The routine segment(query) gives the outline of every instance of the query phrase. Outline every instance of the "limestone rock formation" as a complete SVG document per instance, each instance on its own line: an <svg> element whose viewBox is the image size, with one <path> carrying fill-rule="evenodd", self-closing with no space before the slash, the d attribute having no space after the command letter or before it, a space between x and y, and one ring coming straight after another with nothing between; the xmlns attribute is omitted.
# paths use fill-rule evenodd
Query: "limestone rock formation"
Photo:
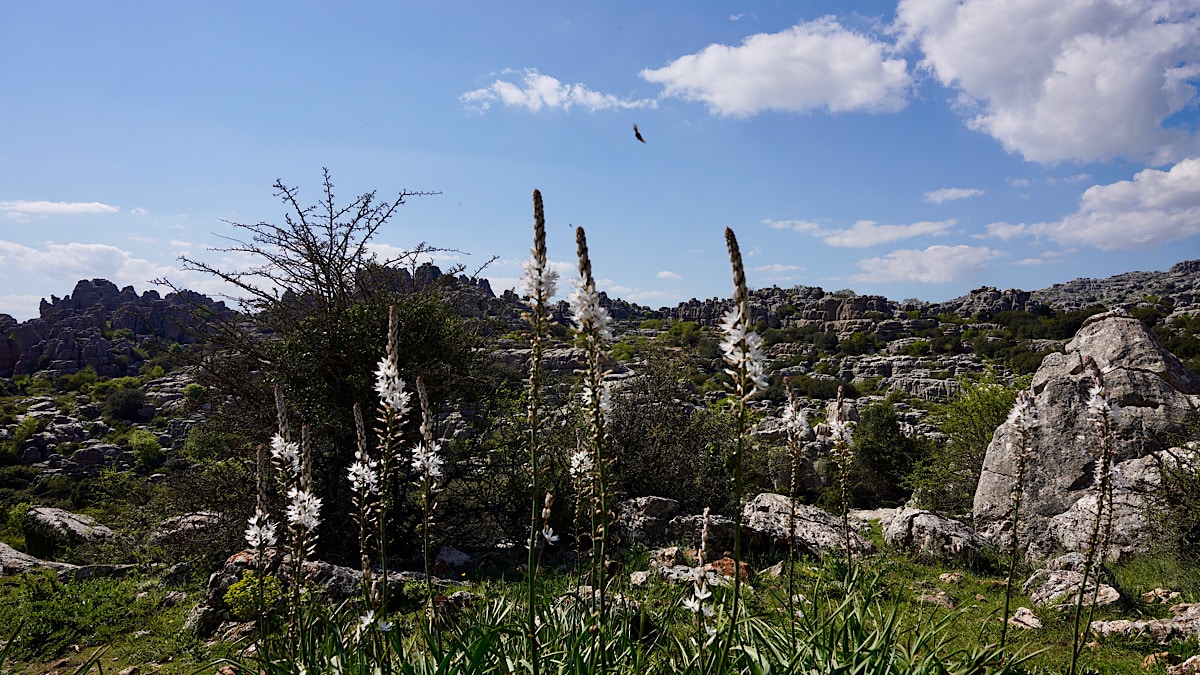
<svg viewBox="0 0 1200 675"><path fill-rule="evenodd" d="M981 561L994 551L994 547L969 526L958 521L935 514L931 512L913 508L904 508L894 515L883 529L883 537L886 542L918 557L936 560L957 559L971 564Z"/></svg>
<svg viewBox="0 0 1200 675"><path fill-rule="evenodd" d="M47 507L33 507L26 511L22 518L21 523L27 548L32 555L40 557L52 557L61 550L83 544L96 543L111 539L114 535L113 531L89 516L72 513L62 509Z"/></svg>
<svg viewBox="0 0 1200 675"><path fill-rule="evenodd" d="M787 546L789 542L789 521L790 515L787 496L773 493L761 493L745 504L742 516L745 538L752 543ZM814 506L797 503L795 507L795 527L793 531L795 546L815 556L822 556L832 552L845 551L846 538L841 519ZM849 546L854 553L867 553L873 551L873 545L859 534L857 529L861 522L852 519L850 526Z"/></svg>
<svg viewBox="0 0 1200 675"><path fill-rule="evenodd" d="M1094 470L1099 443L1095 425L1089 418L1087 408L1093 371L1084 361L1090 357L1102 373L1108 399L1122 410L1115 423L1115 459L1119 472L1126 472L1126 462L1139 460L1165 448L1155 444L1183 430L1187 420L1200 410L1200 377L1188 371L1176 357L1163 349L1147 327L1121 310L1092 316L1066 346L1066 352L1047 355L1031 382L1040 422L1027 439L1030 455L1024 486L1019 539L1029 545L1028 557L1041 560L1057 550L1079 550L1081 542L1076 528L1062 526L1072 508L1087 509L1083 499L1096 494ZM998 428L988 448L974 501L974 520L979 533L1001 547L1009 538L1011 500L1016 466L1014 450L1022 443L1015 427L1007 421ZM1109 541L1110 556L1142 550L1144 530L1124 526L1115 528ZM1131 503L1128 491L1114 495L1115 504ZM1117 480L1117 487L1130 482Z"/></svg>

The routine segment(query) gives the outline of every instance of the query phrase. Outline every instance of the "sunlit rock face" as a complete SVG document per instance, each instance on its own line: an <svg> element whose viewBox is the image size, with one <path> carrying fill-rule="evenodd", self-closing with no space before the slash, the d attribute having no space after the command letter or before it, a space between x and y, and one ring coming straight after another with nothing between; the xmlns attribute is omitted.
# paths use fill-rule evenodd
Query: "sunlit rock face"
<svg viewBox="0 0 1200 675"><path fill-rule="evenodd" d="M1150 329L1121 310L1091 317L1067 345L1065 353L1046 356L1031 382L1039 417L1038 426L1027 433L1028 460L1023 489L1018 531L1031 559L1043 559L1060 550L1085 550L1095 512L1097 486L1095 469L1100 447L1100 436L1087 410L1094 370L1086 361L1090 356L1101 373L1108 400L1121 411L1114 419L1114 524L1107 545L1110 555L1116 556L1145 550L1148 535L1142 490L1158 481L1152 459L1168 456L1168 439L1182 432L1188 419L1200 410L1200 378L1159 345ZM987 451L974 502L975 525L980 533L997 545L1006 546L1010 536L1012 499L1016 470L1016 453L1023 443L1015 426L1007 421L998 428Z"/></svg>

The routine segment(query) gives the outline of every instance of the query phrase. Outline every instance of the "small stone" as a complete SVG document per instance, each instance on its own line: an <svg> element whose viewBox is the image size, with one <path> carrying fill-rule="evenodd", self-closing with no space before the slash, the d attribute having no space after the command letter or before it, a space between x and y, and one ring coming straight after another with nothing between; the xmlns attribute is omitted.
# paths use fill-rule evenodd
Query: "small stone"
<svg viewBox="0 0 1200 675"><path fill-rule="evenodd" d="M725 557L705 565L705 569L713 571L725 577L733 577L735 566L734 560L730 557ZM748 563L741 561L739 576L743 582L748 581L750 576L750 571Z"/></svg>
<svg viewBox="0 0 1200 675"><path fill-rule="evenodd" d="M651 571L636 571L631 573L630 578L630 585L634 588L641 588L647 586L652 575Z"/></svg>
<svg viewBox="0 0 1200 675"><path fill-rule="evenodd" d="M943 590L940 590L931 595L923 595L918 597L917 601L937 605L947 609L953 609L956 605L955 599Z"/></svg>
<svg viewBox="0 0 1200 675"><path fill-rule="evenodd" d="M1008 621L1009 625L1026 629L1035 630L1042 628L1042 624L1032 609L1025 607L1019 607Z"/></svg>
<svg viewBox="0 0 1200 675"><path fill-rule="evenodd" d="M939 580L943 583L948 584L955 584L959 582L963 579L963 574L956 572L947 572L949 573L944 573L939 576Z"/></svg>
<svg viewBox="0 0 1200 675"><path fill-rule="evenodd" d="M784 564L782 561L762 571L760 574L773 579L778 579L784 574Z"/></svg>

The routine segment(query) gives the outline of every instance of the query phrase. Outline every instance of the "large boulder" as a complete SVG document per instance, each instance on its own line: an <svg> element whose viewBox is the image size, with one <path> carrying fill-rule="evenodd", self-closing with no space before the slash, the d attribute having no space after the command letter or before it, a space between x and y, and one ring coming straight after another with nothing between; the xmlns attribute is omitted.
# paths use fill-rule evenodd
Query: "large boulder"
<svg viewBox="0 0 1200 675"><path fill-rule="evenodd" d="M994 547L971 527L963 523L931 512L913 508L904 508L894 515L887 523L883 530L884 541L919 558L935 560L956 560L972 565L981 563L994 553Z"/></svg>
<svg viewBox="0 0 1200 675"><path fill-rule="evenodd" d="M1122 410L1115 422L1115 462L1121 472L1128 462L1168 449L1155 443L1185 430L1185 423L1200 410L1200 378L1162 347L1145 325L1120 310L1091 317L1066 346L1066 352L1047 355L1032 380L1033 400L1039 411L1039 424L1027 434L1028 456L1019 525L1020 542L1028 544L1028 556L1034 560L1044 559L1059 550L1076 551L1086 546L1086 537L1079 537L1078 518L1067 514L1073 510L1087 512L1085 498L1096 496L1094 469L1100 444L1095 424L1088 416L1089 389L1093 386L1093 369L1086 359L1091 358L1102 375L1108 399ZM974 521L980 534L1002 548L1009 539L1017 451L1022 444L1016 425L1006 422L997 429L988 448L974 500ZM1114 528L1108 542L1111 557L1145 550L1145 527L1132 527L1129 520ZM1133 504L1136 498L1128 488L1133 481L1116 480L1115 504Z"/></svg>
<svg viewBox="0 0 1200 675"><path fill-rule="evenodd" d="M817 507L799 503L795 503L794 528L789 538L789 521L791 517L788 496L771 493L761 493L748 502L743 509L742 520L746 540L751 543L787 546L790 540L799 549L817 557L823 556L830 552L841 552L846 550L847 534L841 519ZM852 518L849 522L849 546L852 552L861 554L873 551L874 546L857 532L862 522Z"/></svg>
<svg viewBox="0 0 1200 675"><path fill-rule="evenodd" d="M666 531L669 521L680 513L679 501L660 497L649 496L628 499L617 504L615 528L622 542L626 544L640 544L650 549L663 544L668 540Z"/></svg>
<svg viewBox="0 0 1200 675"><path fill-rule="evenodd" d="M21 520L21 525L29 553L37 557L50 558L64 550L85 544L95 544L111 539L114 535L113 531L89 516L73 513L62 509L47 507L32 507L26 511Z"/></svg>
<svg viewBox="0 0 1200 675"><path fill-rule="evenodd" d="M43 569L53 570L58 572L74 570L77 566L69 564L42 560L31 555L16 550L0 541L0 576L5 576L21 574L32 570Z"/></svg>

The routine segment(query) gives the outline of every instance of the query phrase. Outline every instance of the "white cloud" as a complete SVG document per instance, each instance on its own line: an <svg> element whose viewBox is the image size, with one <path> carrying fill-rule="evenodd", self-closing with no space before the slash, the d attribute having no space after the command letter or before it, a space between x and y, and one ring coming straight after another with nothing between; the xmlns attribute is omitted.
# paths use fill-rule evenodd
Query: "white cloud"
<svg viewBox="0 0 1200 675"><path fill-rule="evenodd" d="M74 215L108 213L119 212L119 207L99 202L60 202L16 200L14 201L0 201L0 212L19 221L24 221L28 216L67 215Z"/></svg>
<svg viewBox="0 0 1200 675"><path fill-rule="evenodd" d="M506 106L524 108L535 113L543 108L567 110L576 106L592 111L611 109L655 108L658 102L652 99L627 99L594 91L581 84L565 84L553 77L542 74L535 69L524 69L520 84L499 79L487 87L467 92L460 96L460 100L469 107L481 111L487 111L492 104L498 102Z"/></svg>
<svg viewBox="0 0 1200 675"><path fill-rule="evenodd" d="M148 215L149 211L147 209L140 207L136 207L131 209L129 213L136 216L143 216Z"/></svg>
<svg viewBox="0 0 1200 675"><path fill-rule="evenodd" d="M825 108L832 112L854 111L893 112L905 108L910 82L906 60L889 56L889 46L870 37L844 28L832 17L825 17L772 34L760 33L745 38L739 47L713 43L698 52L680 57L662 68L642 70L641 78L664 86L663 95L704 102L714 114L744 116L770 110L802 112Z"/></svg>
<svg viewBox="0 0 1200 675"><path fill-rule="evenodd" d="M984 190L969 188L943 188L929 192L924 195L924 201L932 203L941 204L947 201L951 201L984 195Z"/></svg>
<svg viewBox="0 0 1200 675"><path fill-rule="evenodd" d="M173 269L134 256L129 252L107 244L69 243L65 244L49 243L41 250L8 241L0 241L0 268L7 270L60 278L71 277L75 280L82 278L103 277L119 285L135 283L143 286L148 280L168 274Z"/></svg>
<svg viewBox="0 0 1200 675"><path fill-rule="evenodd" d="M666 270L658 272L656 276L660 279L664 279L677 280L682 279L682 276L674 272Z"/></svg>
<svg viewBox="0 0 1200 675"><path fill-rule="evenodd" d="M804 271L803 267L794 265L782 264L777 263L754 267L751 271L765 273L773 275L781 275L795 272Z"/></svg>
<svg viewBox="0 0 1200 675"><path fill-rule="evenodd" d="M1168 170L1146 169L1135 174L1133 180L1092 186L1083 193L1077 211L1058 221L1038 223L1024 227L1024 233L1042 236L1065 245L1088 245L1104 250L1154 248L1167 243L1200 235L1200 156L1181 161ZM989 233L995 228L1005 230L1002 224L988 225ZM1018 234L1022 226L1006 226Z"/></svg>
<svg viewBox="0 0 1200 675"><path fill-rule="evenodd" d="M984 262L1005 254L985 247L933 245L923 250L909 249L896 250L884 256L860 260L857 265L866 272L850 277L856 281L879 283L903 281L926 283L947 283L971 276L981 269Z"/></svg>
<svg viewBox="0 0 1200 675"><path fill-rule="evenodd" d="M20 321L24 321L39 315L40 303L43 296L33 295L9 294L0 296L0 314L7 314Z"/></svg>
<svg viewBox="0 0 1200 675"><path fill-rule="evenodd" d="M928 235L940 236L945 234L958 223L954 218L941 221L923 221L906 225L902 224L890 225L867 220L860 220L847 229L825 228L812 221L801 220L791 221L779 221L767 220L762 222L775 229L788 229L820 238L826 245L847 248L862 248L909 238Z"/></svg>
<svg viewBox="0 0 1200 675"><path fill-rule="evenodd" d="M1168 117L1197 102L1196 79L1200 74L1200 16L1190 4L1163 0L1128 2L1121 0L1061 0L1048 4L1043 0L900 0L895 27L902 45L917 44L925 54L922 62L944 85L958 89L960 108L969 115L968 126L993 136L1008 150L1032 161L1051 163L1069 159L1084 162L1122 157L1159 164L1174 161L1197 150L1197 138L1182 128L1164 125Z"/></svg>
<svg viewBox="0 0 1200 675"><path fill-rule="evenodd" d="M986 234L972 236L979 239L992 237L1007 241L1026 232L1028 228L1025 224L1014 224L1001 221L991 223L986 226Z"/></svg>
<svg viewBox="0 0 1200 675"><path fill-rule="evenodd" d="M1023 266L1032 266L1044 264L1046 261L1041 258L1024 258L1013 263L1014 265Z"/></svg>

